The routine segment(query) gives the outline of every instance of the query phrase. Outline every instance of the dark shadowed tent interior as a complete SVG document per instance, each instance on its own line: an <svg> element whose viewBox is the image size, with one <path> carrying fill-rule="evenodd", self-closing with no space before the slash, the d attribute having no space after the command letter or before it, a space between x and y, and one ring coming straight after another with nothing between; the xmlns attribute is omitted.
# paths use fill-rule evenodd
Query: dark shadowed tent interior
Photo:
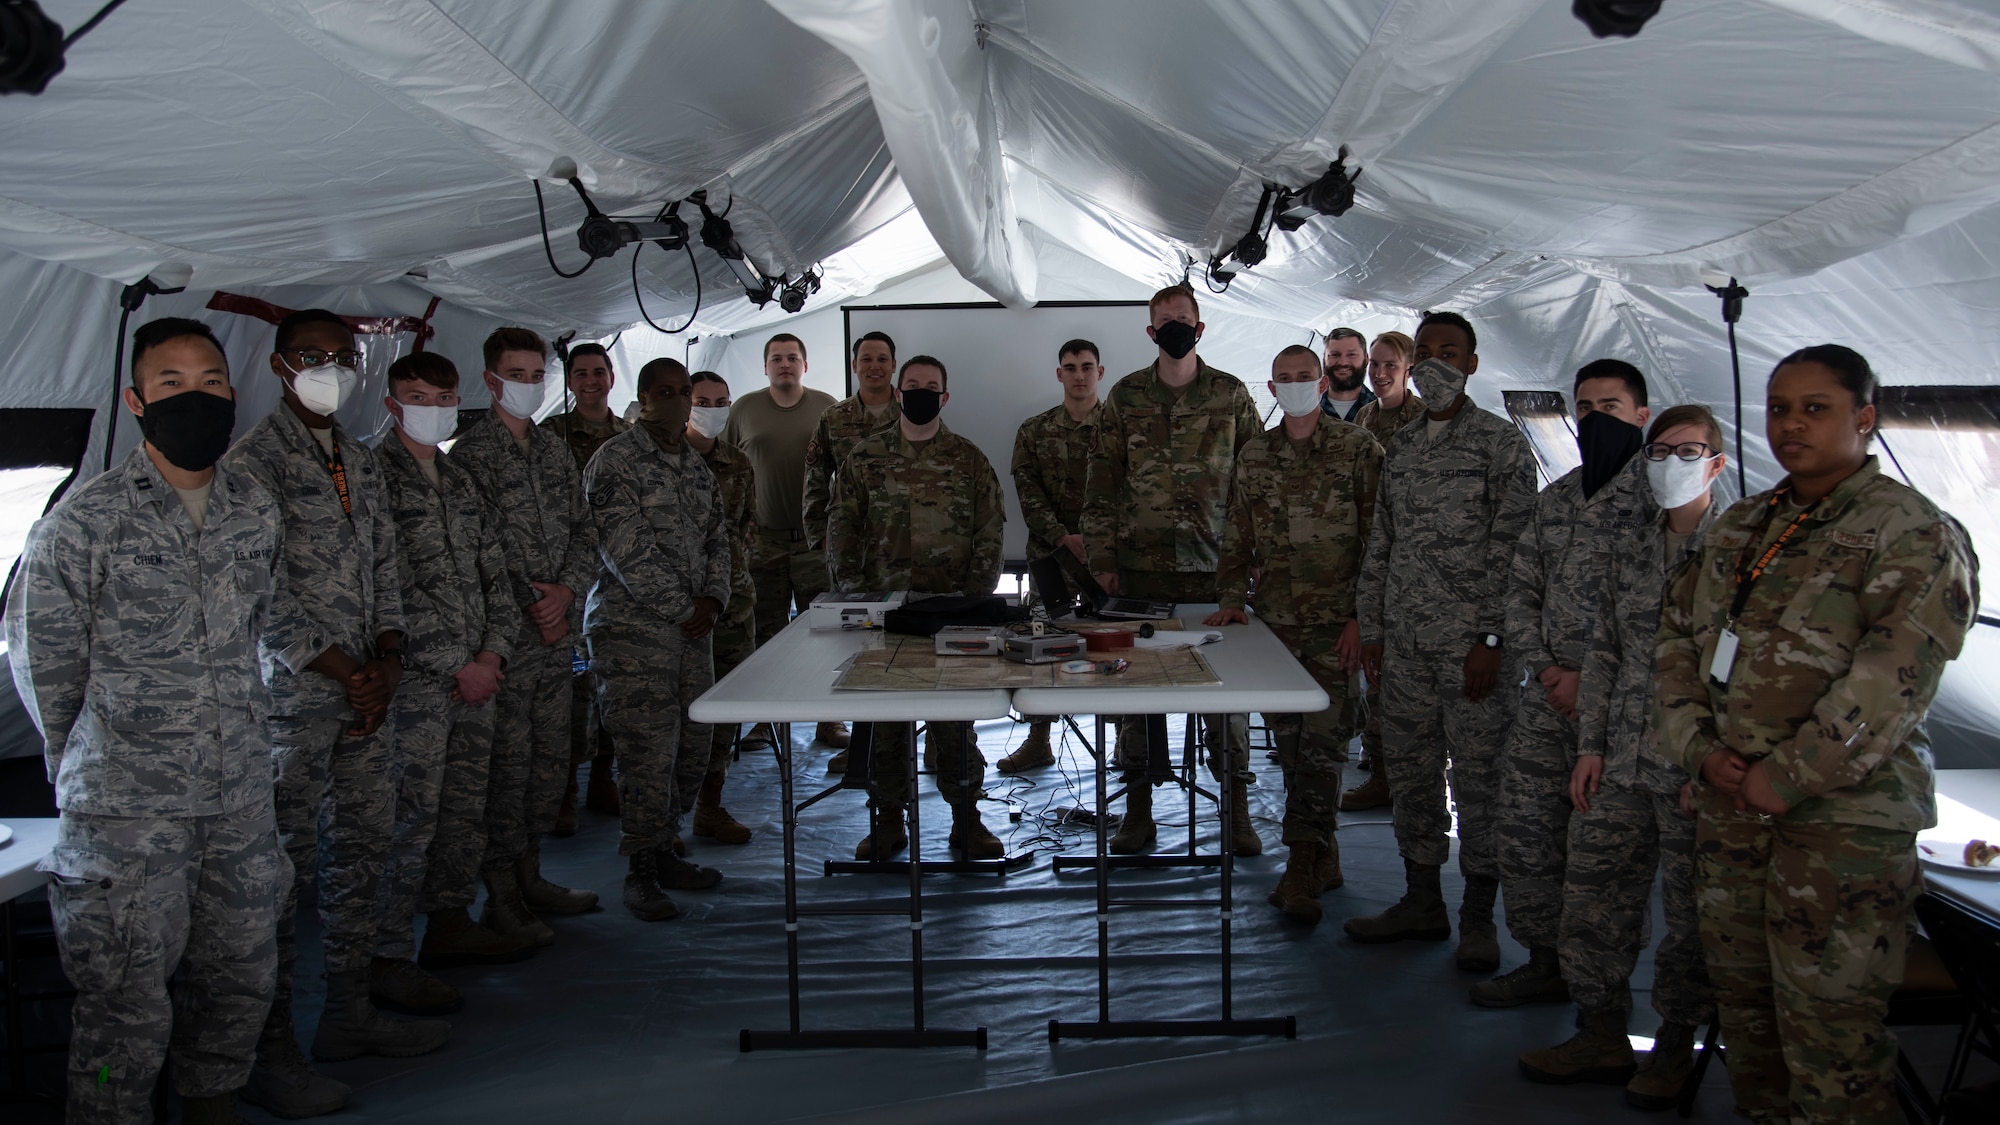
<svg viewBox="0 0 2000 1125"><path fill-rule="evenodd" d="M1206 361L1243 376L1269 419L1269 357L1339 327L1411 331L1422 310L1460 310L1480 332L1473 400L1523 427L1547 481L1577 463L1567 403L1577 367L1604 356L1636 363L1660 405L1710 403L1754 493L1780 477L1762 428L1765 379L1781 355L1829 340L1865 353L1884 381L1883 466L1959 518L1986 559L2000 554L2000 15L1980 0L1668 0L1635 36L1599 38L1560 0L133 0L76 39L45 91L0 100L0 571L48 504L140 441L132 416L115 406L122 327L173 314L212 325L237 376L239 435L278 402L266 361L281 312L320 306L364 321L362 389L339 416L356 435L385 434L385 369L417 347L478 371L481 340L501 323L610 348L622 412L644 361L666 355L722 374L739 395L763 385L762 341L790 331L809 347L808 387L848 395L847 348L865 318L894 312L905 344L976 371L961 416L1004 476L1014 426L1058 401L1054 348L978 344L950 315L1103 314L1123 335L1100 340L1114 378L1154 354L1129 306L1184 278L1201 298ZM644 925L618 907L617 822L595 814L544 850L552 878L605 894L608 910L556 922L557 943L529 963L453 973L467 999L446 1049L422 1058L334 1063L363 1121L1001 1121L1067 1112L1104 1121L1599 1122L1631 1114L1613 1087L1524 1083L1514 1056L1569 1034L1569 1007L1472 1008L1447 945L1358 946L1332 920L1393 902L1403 878L1386 810L1342 817L1347 880L1316 930L1289 926L1262 902L1282 855L1236 865L1233 1004L1244 1015L1295 1015L1298 1036L1050 1042L1048 1020L1089 1017L1097 991L1094 882L1050 860L1092 851L1091 831L1061 812L1095 802L1086 747L1066 735L1054 770L990 780L985 811L1018 864L1004 877L938 875L925 880L926 1020L988 1030L986 1049L739 1051L738 1032L787 1020L778 768L769 750L746 751L731 773L730 808L756 835L745 848L692 845L727 877L675 923ZM802 901L893 913L801 923L807 1023L893 1027L910 1021L906 880L818 873L862 828L861 802L846 794L808 810L799 829ZM1121 914L1112 942L1115 1004L1136 1018L1203 1016L1218 1004L1213 910ZM2000 583L1989 582L1979 619L1928 718L1939 768L2000 769ZM0 689L0 817L54 815L37 735L10 686ZM1258 742L1252 810L1267 842L1283 809L1282 782ZM61 1042L68 1017L63 1000L27 1003L19 1043ZM317 929L306 910L298 1018L308 1026L320 1003ZM1912 1028L1903 1038L1920 1071L1942 1074L1950 1032ZM639 225L587 259L577 230L592 213ZM1163 894L1213 894L1212 871L1135 875ZM1701 1119L1730 1119L1731 1091L1718 1065L1696 1098ZM989 762L1021 743L1026 725L997 719L977 728ZM800 785L814 787L828 753L795 727ZM97 13L100 0L39 0L67 32ZM1734 357L1716 289L1745 288ZM30 1085L60 1084L61 1053L28 1056ZM653 240L670 213L696 228L684 251ZM1647 958L1640 961L1633 1033L1650 1035ZM701 236L707 214L733 228L734 260ZM47 957L25 966L29 989L61 986ZM936 835L949 814L926 782L924 812ZM1018 512L1009 512L1008 564L1024 561ZM7 1122L56 1120L52 1110L8 1105ZM1163 802L1168 838L1188 815Z"/></svg>

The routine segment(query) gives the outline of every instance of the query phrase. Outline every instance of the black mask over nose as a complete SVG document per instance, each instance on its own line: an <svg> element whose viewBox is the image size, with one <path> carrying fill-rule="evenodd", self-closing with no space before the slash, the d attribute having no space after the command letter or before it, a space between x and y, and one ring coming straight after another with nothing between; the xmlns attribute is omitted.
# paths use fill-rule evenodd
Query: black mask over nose
<svg viewBox="0 0 2000 1125"><path fill-rule="evenodd" d="M1582 482L1585 496L1589 497L1616 475L1643 445L1643 429L1600 411L1592 411L1579 420L1577 440L1582 459Z"/></svg>

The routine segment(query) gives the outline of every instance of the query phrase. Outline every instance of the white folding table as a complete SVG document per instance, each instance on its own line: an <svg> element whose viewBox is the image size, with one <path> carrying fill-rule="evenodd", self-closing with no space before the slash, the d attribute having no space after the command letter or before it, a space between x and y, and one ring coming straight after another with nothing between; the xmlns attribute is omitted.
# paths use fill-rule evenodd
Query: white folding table
<svg viewBox="0 0 2000 1125"><path fill-rule="evenodd" d="M1097 874L1098 1019L1085 1022L1050 1020L1050 1040L1065 1038L1115 1038L1184 1035L1297 1035L1294 1016L1240 1019L1234 1015L1231 991L1233 856L1228 845L1232 830L1230 801L1219 798L1221 844L1218 855L1195 855L1192 827L1187 855L1109 856L1106 827L1109 760L1116 753L1115 740L1106 741L1106 716L1176 714L1222 716L1252 711L1275 715L1318 712L1328 706L1329 698L1269 628L1253 615L1249 624L1213 627L1224 639L1199 649L1221 684L1195 687L1119 687L1115 676L1103 676L1103 685L1017 689L1013 699L1019 711L1029 714L1095 714L1095 740L1089 740L1095 761L1098 814L1095 857L1058 857L1056 868L1091 866ZM1108 874L1113 867L1215 866L1220 868L1220 1019L1210 1020L1112 1020L1110 1013L1109 914L1114 907L1143 910L1207 905L1206 901L1179 899L1113 899ZM1215 605L1181 605L1177 614L1189 629L1204 629L1200 621L1216 609ZM1239 748L1223 737L1222 776L1231 777Z"/></svg>
<svg viewBox="0 0 2000 1125"><path fill-rule="evenodd" d="M740 1049L775 1048L967 1046L986 1048L986 1029L938 1029L925 1026L921 882L926 866L922 861L918 790L918 752L914 729L917 722L975 721L1005 717L1011 708L1007 690L834 691L837 668L865 644L866 632L811 630L808 615L800 616L691 705L692 720L710 725L768 721L778 728L790 1021L786 1031L741 1031ZM800 811L844 785L837 785L799 804L794 803L790 724L826 721L906 725L910 729L908 767L910 859L868 865L875 870L907 869L911 883L907 913L911 936L913 1022L911 1028L807 1030L802 1026L798 929L801 916L903 913L897 908L800 909L797 893L796 823ZM1004 866L955 864L947 869L1004 870Z"/></svg>
<svg viewBox="0 0 2000 1125"><path fill-rule="evenodd" d="M8 1090L0 1093L0 1104L47 1100L30 1094L26 1088L25 1057L28 1052L23 1040L22 1005L29 997L22 995L14 900L46 884L47 876L37 866L50 853L56 840L57 818L15 818L0 822L11 830L11 839L0 847L0 956L4 956L4 976L0 976L0 996L4 996L4 1008L7 1049Z"/></svg>

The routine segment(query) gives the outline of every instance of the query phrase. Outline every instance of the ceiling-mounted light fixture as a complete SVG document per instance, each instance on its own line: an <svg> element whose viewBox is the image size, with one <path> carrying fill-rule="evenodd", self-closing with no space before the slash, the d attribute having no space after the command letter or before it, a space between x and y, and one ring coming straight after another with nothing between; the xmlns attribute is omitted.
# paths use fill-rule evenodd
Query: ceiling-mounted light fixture
<svg viewBox="0 0 2000 1125"><path fill-rule="evenodd" d="M709 207L705 190L694 192L688 199L698 206L703 216L700 232L700 241L725 262L752 301L761 307L773 298L774 282L753 264L734 234L732 225L726 220L726 211L719 215Z"/></svg>
<svg viewBox="0 0 2000 1125"><path fill-rule="evenodd" d="M1645 24L1658 13L1662 5L1661 0L1574 0L1572 7L1573 15L1584 23L1596 38L1636 36Z"/></svg>
<svg viewBox="0 0 2000 1125"><path fill-rule="evenodd" d="M1348 149L1342 145L1335 161L1330 163L1328 171L1315 181L1295 191L1284 191L1279 198L1275 223L1281 230L1295 231L1314 215L1342 216L1355 204L1355 183L1362 169L1358 166L1351 172L1347 170Z"/></svg>
<svg viewBox="0 0 2000 1125"><path fill-rule="evenodd" d="M822 269L816 268L803 273L797 279L784 281L778 300L782 309L788 313L797 313L802 309L810 296L820 290L823 274Z"/></svg>

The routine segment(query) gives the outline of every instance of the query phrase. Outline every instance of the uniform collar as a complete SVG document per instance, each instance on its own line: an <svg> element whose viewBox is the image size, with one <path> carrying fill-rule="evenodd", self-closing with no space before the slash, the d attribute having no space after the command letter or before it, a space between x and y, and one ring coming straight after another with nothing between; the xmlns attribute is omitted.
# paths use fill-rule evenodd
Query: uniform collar
<svg viewBox="0 0 2000 1125"><path fill-rule="evenodd" d="M636 432L643 447L660 460L677 466L686 466L689 454L700 457L690 444L683 441L678 455L669 454L644 424L634 423L629 432ZM718 449L722 443L718 440Z"/></svg>
<svg viewBox="0 0 2000 1125"><path fill-rule="evenodd" d="M927 440L921 448L903 434L899 425L891 427L885 432L893 437L892 451L907 459L914 459L922 454L923 450L935 448L940 441L952 433L948 425L940 418L938 431L932 438Z"/></svg>
<svg viewBox="0 0 2000 1125"><path fill-rule="evenodd" d="M279 418L278 426L287 431L294 443L301 443L324 458L326 453L311 430L289 405L281 400L274 412ZM337 449L349 443L348 436L337 419L333 419L331 428L332 440Z"/></svg>
<svg viewBox="0 0 2000 1125"><path fill-rule="evenodd" d="M1859 469L1844 480L1819 502L1812 518L1814 522L1825 523L1837 519L1853 501L1857 495L1880 475L1877 456L1870 454ZM1781 495L1788 492L1792 484L1788 474L1773 490Z"/></svg>
<svg viewBox="0 0 2000 1125"><path fill-rule="evenodd" d="M127 497L135 508L148 503L163 505L162 511L170 512L174 509L164 507L166 496L177 496L173 486L166 481L148 455L142 442L130 452L121 470L125 478ZM233 501L235 482L219 461L210 480L209 509L218 519L227 513Z"/></svg>
<svg viewBox="0 0 2000 1125"><path fill-rule="evenodd" d="M1211 388L1213 368L1196 354L1197 370L1194 378L1175 395L1173 388L1168 387L1160 377L1158 358L1143 371L1147 379L1145 389L1151 398L1163 404L1171 404L1177 401L1183 401L1197 394L1206 396Z"/></svg>

